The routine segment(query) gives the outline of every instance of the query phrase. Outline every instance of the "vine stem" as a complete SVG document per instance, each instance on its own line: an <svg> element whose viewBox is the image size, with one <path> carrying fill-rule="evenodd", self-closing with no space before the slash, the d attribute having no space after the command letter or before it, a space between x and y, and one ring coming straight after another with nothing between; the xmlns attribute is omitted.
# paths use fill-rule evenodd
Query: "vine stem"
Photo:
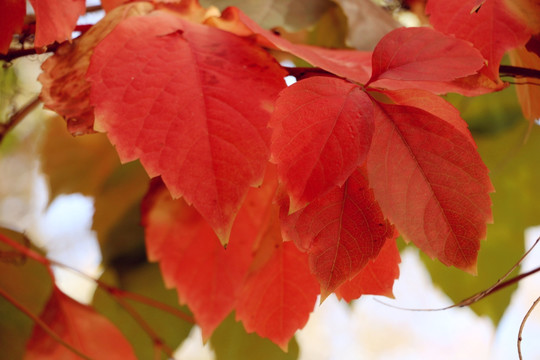
<svg viewBox="0 0 540 360"><path fill-rule="evenodd" d="M49 260L50 264L58 266L76 273L85 278L96 283L101 288L111 295L112 297L117 298L121 297L135 301L169 313L187 322L194 324L195 322L194 318L171 306L148 297L121 289L116 288L107 284L102 281L91 276L79 270L54 260Z"/></svg>
<svg viewBox="0 0 540 360"><path fill-rule="evenodd" d="M6 134L17 125L33 110L39 105L40 101L39 96L37 95L33 98L20 109L11 116L8 121L4 124L0 124L0 143L1 143Z"/></svg>
<svg viewBox="0 0 540 360"><path fill-rule="evenodd" d="M538 297L534 302L527 312L521 323L518 335L517 341L518 355L520 360L522 360L523 359L521 349L522 335L526 321L527 321L530 315L534 309L540 301L540 297Z"/></svg>
<svg viewBox="0 0 540 360"><path fill-rule="evenodd" d="M505 281L508 277L521 263L535 247L540 241L540 236L535 242L515 264L500 278L490 287L471 296L455 304L442 308L424 309L406 308L397 306L375 299L377 302L390 307L402 310L423 312L434 311L442 311L458 307L462 307L469 306L481 300L487 296L506 287L518 282L522 279L540 271L540 266L534 269L516 276Z"/></svg>
<svg viewBox="0 0 540 360"><path fill-rule="evenodd" d="M33 320L35 324L43 330L56 341L69 350L75 354L83 359L87 360L91 360L93 359L86 355L76 348L65 341L52 329L44 322L25 307L19 303L17 301L1 288L0 289L0 295L20 311Z"/></svg>

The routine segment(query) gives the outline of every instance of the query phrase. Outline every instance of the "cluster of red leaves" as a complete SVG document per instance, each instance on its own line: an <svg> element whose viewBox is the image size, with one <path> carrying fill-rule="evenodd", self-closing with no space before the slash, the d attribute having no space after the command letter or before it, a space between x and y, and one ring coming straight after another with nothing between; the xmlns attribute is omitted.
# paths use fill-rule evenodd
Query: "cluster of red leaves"
<svg viewBox="0 0 540 360"><path fill-rule="evenodd" d="M430 0L427 9L436 30L429 28L401 28L388 33L371 53L343 50L331 50L294 44L260 27L235 7L218 14L202 8L194 1L137 2L117 7L78 40L63 45L43 66L43 99L47 107L66 117L72 134L105 131L124 162L138 159L154 180L142 207L149 259L159 261L166 284L177 289L181 302L189 305L206 339L233 308L247 330L256 332L285 348L295 331L304 326L319 294L324 298L333 292L349 301L364 294L391 295L393 281L397 278L399 258L394 240L398 233L440 262L474 273L479 246L491 217L489 193L493 190L485 167L464 121L452 106L435 94L453 91L470 96L503 88L497 70L504 51L526 44L532 31L504 7L503 0L489 1L476 13L477 1ZM290 53L327 72L323 75L309 74L288 88L283 79L288 72L276 62L268 50Z"/></svg>

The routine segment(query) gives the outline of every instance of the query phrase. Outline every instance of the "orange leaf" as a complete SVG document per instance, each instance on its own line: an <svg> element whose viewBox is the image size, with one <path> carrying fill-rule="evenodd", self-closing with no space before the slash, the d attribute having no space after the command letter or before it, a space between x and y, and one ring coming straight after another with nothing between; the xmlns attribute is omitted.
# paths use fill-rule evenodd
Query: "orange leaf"
<svg viewBox="0 0 540 360"><path fill-rule="evenodd" d="M166 285L177 289L180 302L188 305L193 312L197 323L202 328L203 338L208 339L213 331L235 306L238 294L253 259L253 248L257 246L256 241L270 219L270 209L277 182L275 172L270 169L261 188L251 189L234 225L230 242L226 249L222 246L208 223L191 207L183 199L173 200L162 182L154 179L142 207L142 219L145 232L149 261L159 261L161 269Z"/></svg>
<svg viewBox="0 0 540 360"><path fill-rule="evenodd" d="M226 249L222 246L212 229L193 207L188 206L183 199L173 200L161 181L154 179L151 187L143 203L143 223L149 260L159 262L166 286L177 288L180 304L187 304L194 315L196 322L201 328L204 339L208 339L214 330L232 310L236 302L236 294L241 285L252 260L253 237L249 236L253 232L246 228L245 223L239 223L239 229Z"/></svg>
<svg viewBox="0 0 540 360"><path fill-rule="evenodd" d="M112 360L136 359L135 355L131 346L116 327L107 319L94 311L91 307L78 303L54 287L53 291L48 303L39 318L46 324L66 342L89 357L97 359L105 357ZM46 360L68 359L79 360L80 358L45 332L40 326L35 325L32 335L27 345L27 351L24 359L29 360L33 359Z"/></svg>
<svg viewBox="0 0 540 360"><path fill-rule="evenodd" d="M376 87L377 80L382 79L401 81L415 81L417 85L421 86L421 81L450 81L463 77L475 74L483 65L483 59L479 52L466 42L443 34L429 28L399 28L389 33L383 37L374 49L372 62L373 72L369 82Z"/></svg>
<svg viewBox="0 0 540 360"><path fill-rule="evenodd" d="M90 58L95 46L109 34L115 26L125 18L144 14L153 10L153 6L149 3L138 2L115 9L109 13L80 38L71 43L63 43L55 54L46 60L42 65L43 73L38 77L43 86L41 96L46 108L51 109L65 118L67 122L69 131L74 135L81 135L94 132L94 117L93 108L90 104L90 84L86 81L85 76L90 62Z"/></svg>
<svg viewBox="0 0 540 360"><path fill-rule="evenodd" d="M248 40L208 26L196 24L157 10L150 16L127 19L96 47L88 73L88 78L92 84L91 101L95 107L96 128L106 132L124 162L139 159L151 177L161 175L174 198L182 196L188 203L192 204L211 225L223 244L227 243L234 218L249 187L260 184L269 154L270 131L267 126L277 93L285 86L283 78L286 74L270 55Z"/></svg>
<svg viewBox="0 0 540 360"><path fill-rule="evenodd" d="M524 78L524 80L518 82L527 82L527 84L520 84L515 87L524 117L531 121L531 125L534 120L540 119L540 80L535 78ZM513 65L514 65L526 68L540 70L540 58L537 54L528 51L523 46L510 52L510 59Z"/></svg>
<svg viewBox="0 0 540 360"><path fill-rule="evenodd" d="M502 57L506 51L525 44L532 33L524 23L519 20L508 8L505 4L506 0L490 0L485 2L477 12L471 12L475 7L477 0L429 0L425 11L430 15L430 23L438 30L446 34L450 34L470 42L479 50L487 61L486 75L494 81L498 80L498 70Z"/></svg>
<svg viewBox="0 0 540 360"><path fill-rule="evenodd" d="M30 0L36 15L36 31L35 46L38 48L48 45L56 41L60 43L66 40L70 40L72 32L80 15L84 15L86 3L84 0L73 0L60 2L55 0Z"/></svg>
<svg viewBox="0 0 540 360"><path fill-rule="evenodd" d="M261 336L268 338L285 350L289 341L297 330L305 326L314 307L319 291L317 282L310 273L306 255L301 253L292 242L282 242L279 233L266 238L270 245L271 255L265 263L249 275L239 296L238 304L236 308L236 319L242 321L247 332L255 332Z"/></svg>
<svg viewBox="0 0 540 360"><path fill-rule="evenodd" d="M429 256L438 258L442 263L475 273L477 255L481 239L486 236L486 222L491 221L491 203L488 193L493 190L487 170L474 146L462 132L443 120L423 110L408 106L380 104L376 108L376 129L368 159L369 182L384 213L407 241L412 241Z"/></svg>

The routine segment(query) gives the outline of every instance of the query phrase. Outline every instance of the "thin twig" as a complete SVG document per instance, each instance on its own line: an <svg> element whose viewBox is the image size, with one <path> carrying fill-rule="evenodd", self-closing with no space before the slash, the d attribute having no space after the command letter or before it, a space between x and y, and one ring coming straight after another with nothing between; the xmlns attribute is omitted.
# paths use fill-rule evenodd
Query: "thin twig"
<svg viewBox="0 0 540 360"><path fill-rule="evenodd" d="M522 334L524 329L525 324L530 315L534 309L540 301L540 297L538 297L529 309L522 321L520 327L517 340L518 355L520 360L522 360L523 359L521 351Z"/></svg>
<svg viewBox="0 0 540 360"><path fill-rule="evenodd" d="M51 259L49 260L52 265L58 266L76 273L85 278L96 283L101 288L114 297L121 297L135 301L169 313L187 322L194 324L195 322L193 317L171 306L148 297L111 286L98 279L95 278L77 269Z"/></svg>
<svg viewBox="0 0 540 360"><path fill-rule="evenodd" d="M525 273L516 276L508 280L504 281L521 263L525 258L535 247L540 241L540 236L524 255L500 278L489 288L473 295L455 304L441 308L424 309L410 308L406 308L397 306L375 299L377 302L390 307L402 310L419 312L442 311L458 307L462 307L469 306L481 300L487 296L519 281L522 279L540 271L540 266L534 269Z"/></svg>
<svg viewBox="0 0 540 360"><path fill-rule="evenodd" d="M6 134L19 123L33 110L37 107L40 102L39 96L36 96L32 99L20 109L11 116L5 124L0 124L0 143L1 143Z"/></svg>
<svg viewBox="0 0 540 360"><path fill-rule="evenodd" d="M75 354L83 359L87 360L91 360L93 359L86 355L76 348L65 341L52 329L43 321L35 315L25 307L19 303L0 287L0 295L19 310L35 322L36 325L38 326L56 341L69 350Z"/></svg>
<svg viewBox="0 0 540 360"><path fill-rule="evenodd" d="M499 70L500 76L521 77L537 78L540 79L540 70L520 67L508 65L500 65Z"/></svg>
<svg viewBox="0 0 540 360"><path fill-rule="evenodd" d="M96 283L100 287L104 289L108 293L114 296L120 296L155 308L171 314L187 322L194 324L195 322L193 317L171 306L148 297L121 289L116 288L107 284L102 281L87 274L82 271L57 261L48 258L0 234L0 242L3 242L13 248L17 251L48 267L52 265L58 266L76 273L85 278ZM26 235L21 233L25 239L27 239Z"/></svg>
<svg viewBox="0 0 540 360"><path fill-rule="evenodd" d="M297 78L297 79L301 79L306 77L315 75L330 76L335 76L335 75L323 69L315 67L282 67L290 74L288 75L293 76Z"/></svg>

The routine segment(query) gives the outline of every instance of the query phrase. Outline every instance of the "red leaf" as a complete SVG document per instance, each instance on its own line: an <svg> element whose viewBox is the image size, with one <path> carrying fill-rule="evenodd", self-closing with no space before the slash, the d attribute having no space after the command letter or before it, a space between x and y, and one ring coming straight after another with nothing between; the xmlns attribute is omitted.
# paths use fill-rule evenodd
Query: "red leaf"
<svg viewBox="0 0 540 360"><path fill-rule="evenodd" d="M74 301L55 287L48 303L39 318L46 324L66 342L84 354L94 359L105 358L113 360L136 359L133 349L117 328L104 317L97 313L90 307ZM68 359L79 360L80 358L45 332L40 326L35 325L32 335L28 343L25 358L27 360L33 359L46 360Z"/></svg>
<svg viewBox="0 0 540 360"><path fill-rule="evenodd" d="M426 81L418 80L398 81L390 79L379 79L376 83L376 87L384 89L395 90L420 89L437 94L457 93L467 96L477 96L501 90L510 85L499 80L495 81L487 77L481 69L481 72L476 74L450 81Z"/></svg>
<svg viewBox="0 0 540 360"><path fill-rule="evenodd" d="M336 296L340 299L342 298L349 302L363 295L380 295L394 298L392 290L394 282L399 276L399 270L400 256L395 239L398 236L397 231L392 238L387 239L384 245L376 258L371 261L352 279L342 284L335 292Z"/></svg>
<svg viewBox="0 0 540 360"><path fill-rule="evenodd" d="M532 126L534 121L540 118L540 97L540 80L535 78L530 77L522 80L523 83L515 87L524 117L530 121ZM526 48L523 47L512 50L509 54L511 63L516 66L531 69L540 70L540 57L537 53L529 52Z"/></svg>
<svg viewBox="0 0 540 360"><path fill-rule="evenodd" d="M264 183L261 188L251 189L234 225L230 242L226 249L221 244L210 226L196 211L181 199L173 200L162 182L156 179L152 183L151 187L143 202L142 211L142 221L144 227L149 260L159 262L166 286L177 288L180 302L188 305L194 314L196 322L202 329L203 338L208 339L215 329L234 307L245 276L252 263L255 243L270 217L270 210L277 183L275 172L269 169Z"/></svg>
<svg viewBox="0 0 540 360"><path fill-rule="evenodd" d="M373 73L369 83L375 86L378 79L389 79L399 81L448 81L474 74L483 66L483 59L479 52L466 42L443 34L429 28L399 28L389 33L381 39L375 48L372 61Z"/></svg>
<svg viewBox="0 0 540 360"><path fill-rule="evenodd" d="M244 36L255 34L259 35L259 42L264 46L281 50L294 55L306 61L316 67L323 69L339 76L348 78L361 83L367 82L371 69L371 52L366 52L347 50L338 50L324 49L313 46L298 44L294 44L285 39L280 37L269 31L262 28L237 8L233 7L229 7L223 11L221 18L213 18L208 21L213 26Z"/></svg>
<svg viewBox="0 0 540 360"><path fill-rule="evenodd" d="M30 0L36 15L36 31L35 46L39 48L57 41L62 42L71 38L72 32L80 15L84 14L86 10L86 2L83 0L72 0L60 2L56 0Z"/></svg>
<svg viewBox="0 0 540 360"><path fill-rule="evenodd" d="M208 339L214 330L233 309L236 301L236 294L251 263L253 239L249 237L251 231L244 233L240 230L226 250L221 244L210 226L193 208L187 205L183 199L173 200L161 181L153 180L151 188L143 203L143 223L149 260L159 262L166 286L177 288L180 304L187 304L193 313L197 324L201 327L203 338ZM240 228L245 224L240 223Z"/></svg>
<svg viewBox="0 0 540 360"><path fill-rule="evenodd" d="M26 2L23 0L6 0L2 2L2 11L0 11L0 53L5 54L8 52L14 33L19 33L22 29L24 18L26 11Z"/></svg>
<svg viewBox="0 0 540 360"><path fill-rule="evenodd" d="M296 211L330 190L334 186L341 186L355 169L365 161L373 132L373 113L371 100L358 86L340 79L328 77L312 77L296 83L283 91L278 99L270 124L274 131L272 139L272 161L278 165L278 172L280 180L286 187L291 199L291 212Z"/></svg>
<svg viewBox="0 0 540 360"><path fill-rule="evenodd" d="M90 84L85 78L94 48L100 42L113 30L115 26L127 17L145 15L153 10L152 4L144 2L137 2L113 10L82 36L70 43L63 43L53 56L49 57L42 65L43 73L39 76L39 80L42 84L42 91L40 96L46 108L51 109L65 118L69 132L73 135L79 135L94 133L94 110L90 103Z"/></svg>
<svg viewBox="0 0 540 360"><path fill-rule="evenodd" d="M274 237L267 237L267 245L273 250L268 260L251 273L246 282L240 295L236 311L236 319L242 321L247 332L255 332L261 336L268 338L286 351L287 344L297 330L305 326L309 318L309 314L313 311L319 291L317 282L310 273L306 256L299 251L292 242L281 242L281 237L277 233Z"/></svg>
<svg viewBox="0 0 540 360"><path fill-rule="evenodd" d="M446 121L460 131L469 139L476 149L476 145L469 130L466 122L462 119L458 110L452 105L441 97L427 91L419 90L408 90L390 91L386 90L382 92L393 100L397 104L410 106L424 110L441 119Z"/></svg>
<svg viewBox="0 0 540 360"><path fill-rule="evenodd" d="M127 19L96 47L87 76L92 84L91 100L95 108L96 128L105 131L124 162L139 158L150 176L161 175L173 197L182 197L194 206L211 225L223 243L227 243L234 218L249 187L260 183L269 154L270 131L267 127L275 98L284 85L285 73L271 56L250 41L214 28L189 22L161 12L154 12L153 15Z"/></svg>
<svg viewBox="0 0 540 360"><path fill-rule="evenodd" d="M471 12L478 0L429 0L425 11L430 15L430 23L438 30L444 33L454 35L458 38L471 42L482 54L487 61L487 68L486 75L494 80L498 79L498 70L502 57L506 51L525 44L531 34L526 25L508 10L504 0L490 0L485 2L477 12Z"/></svg>
<svg viewBox="0 0 540 360"><path fill-rule="evenodd" d="M486 235L486 222L491 221L491 203L488 193L493 190L487 170L474 146L462 132L443 120L423 110L408 106L380 104L375 110L376 128L368 159L369 182L384 213L407 241L411 240L431 257L436 257L443 263L474 273L480 241Z"/></svg>
<svg viewBox="0 0 540 360"><path fill-rule="evenodd" d="M305 208L283 219L284 232L294 240L299 248L309 254L309 263L311 272L317 277L321 287L321 293L323 300L344 282L353 278L368 262L377 256L386 239L394 233L393 227L386 221L374 197L373 192L369 187L365 168L359 168L350 177L342 187L336 187L326 195L319 198L311 203Z"/></svg>

